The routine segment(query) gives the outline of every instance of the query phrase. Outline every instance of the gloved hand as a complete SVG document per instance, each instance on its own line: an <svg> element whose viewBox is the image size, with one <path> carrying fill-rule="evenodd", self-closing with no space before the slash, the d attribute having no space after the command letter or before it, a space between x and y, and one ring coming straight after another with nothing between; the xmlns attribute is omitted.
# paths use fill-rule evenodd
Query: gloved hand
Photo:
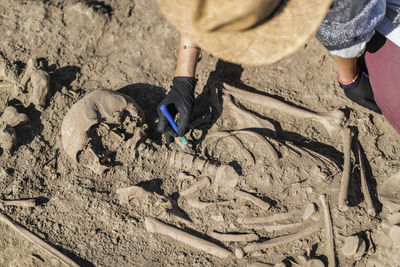
<svg viewBox="0 0 400 267"><path fill-rule="evenodd" d="M170 91L160 104L157 109L159 120L157 130L165 135L167 144L168 144L172 141L173 137L176 137L177 135L160 109L160 105L165 105L167 109L173 118L179 113L178 133L179 137L185 134L187 126L191 117L194 103L194 91L197 80L193 77L173 77L173 84Z"/></svg>
<svg viewBox="0 0 400 267"><path fill-rule="evenodd" d="M339 82L340 87L344 89L345 94L349 99L358 104L380 114L381 114L381 110L377 105L374 99L374 95L370 84L368 76L361 70L360 73L356 80L352 84L348 85L344 85Z"/></svg>

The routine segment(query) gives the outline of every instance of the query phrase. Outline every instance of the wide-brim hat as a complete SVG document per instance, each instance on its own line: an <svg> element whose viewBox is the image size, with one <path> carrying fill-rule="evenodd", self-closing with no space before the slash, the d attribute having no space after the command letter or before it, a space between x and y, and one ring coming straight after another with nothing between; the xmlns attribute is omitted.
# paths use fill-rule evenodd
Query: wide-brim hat
<svg viewBox="0 0 400 267"><path fill-rule="evenodd" d="M158 4L163 14L177 29L180 33L186 35L202 49L219 58L229 62L247 65L259 65L273 63L292 54L304 45L317 30L321 22L325 17L331 4L331 0L288 0L284 1L276 0L158 0Z"/></svg>

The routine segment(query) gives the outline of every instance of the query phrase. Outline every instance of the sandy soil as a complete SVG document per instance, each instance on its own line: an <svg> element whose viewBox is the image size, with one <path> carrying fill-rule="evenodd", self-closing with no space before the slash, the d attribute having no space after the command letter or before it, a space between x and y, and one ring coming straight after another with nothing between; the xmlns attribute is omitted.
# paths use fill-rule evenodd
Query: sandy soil
<svg viewBox="0 0 400 267"><path fill-rule="evenodd" d="M399 266L400 255L390 239L388 226L385 219L388 212L382 205L377 194L379 186L400 169L399 136L381 115L374 114L350 102L336 83L334 60L316 39L311 40L296 54L275 64L262 67L246 67L226 63L203 52L198 68L197 101L196 116L204 116L208 123L198 126L186 136L192 141L190 147L184 148L177 142L166 148L156 130L156 106L169 90L176 60L177 32L161 15L154 0L63 1L55 0L42 1L0 0L0 49L20 78L29 59L38 59L44 69L50 76L50 93L47 106L43 108L31 104L24 93L17 93L12 83L0 82L0 115L9 105L28 115L31 127L15 127L17 143L12 152L0 148L0 199L9 200L35 198L38 205L32 208L4 206L2 212L55 247L81 266L245 266L256 262L277 263L284 261L288 265L303 254L327 263L326 236L323 221L307 220L297 227L276 231L254 225L243 225L243 218L271 215L288 212L293 215L280 223L300 223L303 211L309 203L315 203L322 212L319 196L326 193L329 202L334 228L336 259L340 266ZM103 174L96 174L82 163L76 164L63 150L60 131L63 118L73 104L89 93L100 89L108 89L130 95L144 111L147 128L142 150L126 149L123 140L109 136L97 128L96 136L103 140L103 147L114 152L111 167ZM225 94L222 115L210 111L209 103L215 103L215 88L222 88L222 82L246 90L260 93L312 111L324 112L341 109L349 116L345 124L357 128L365 160L367 180L378 215L370 216L360 188L360 178L355 141L352 147L352 166L349 193L349 210L338 211L338 198L343 165L343 143L340 129L329 134L316 120L301 119L236 98L232 100L235 106L228 106L227 89L219 92ZM263 240L297 232L306 227L314 227L315 231L293 242L246 254L241 260L232 255L223 259L195 249L164 236L146 231L144 221L146 216L156 217L168 223L229 250L245 246L247 242L219 241L209 236L211 231L226 233L255 233ZM61 262L22 237L4 224L0 224L0 266L62 266ZM214 183L215 167L231 165L239 177L235 190L242 189L272 205L266 210L249 201L236 197L233 191L204 188L193 198L209 204L203 208L195 208L187 198L179 197L178 192L207 175ZM345 238L356 234L367 241L368 251L359 259L345 257L341 252ZM157 195L134 197L126 204L119 200L117 190L136 184ZM208 170L186 166L183 155L179 160L170 158L183 152L211 162ZM252 127L237 120L237 113L231 107L237 107L263 120L262 127ZM161 216L171 202L179 207L177 216ZM257 133L272 144L273 150L256 136L243 131L231 132L244 128ZM229 138L221 136L221 131L228 132ZM373 242L367 238L370 232ZM274 150L279 158L274 158Z"/></svg>

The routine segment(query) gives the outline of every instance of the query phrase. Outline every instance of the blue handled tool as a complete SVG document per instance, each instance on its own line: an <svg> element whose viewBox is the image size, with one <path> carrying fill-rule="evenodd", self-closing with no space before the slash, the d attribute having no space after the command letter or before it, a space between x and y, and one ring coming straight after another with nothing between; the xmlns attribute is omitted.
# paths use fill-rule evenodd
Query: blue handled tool
<svg viewBox="0 0 400 267"><path fill-rule="evenodd" d="M165 105L161 105L160 108L160 109L163 113L169 122L176 133L178 134L178 127L175 122L174 120L168 111ZM183 145L187 145L188 143L187 139L183 136L179 136L180 139Z"/></svg>

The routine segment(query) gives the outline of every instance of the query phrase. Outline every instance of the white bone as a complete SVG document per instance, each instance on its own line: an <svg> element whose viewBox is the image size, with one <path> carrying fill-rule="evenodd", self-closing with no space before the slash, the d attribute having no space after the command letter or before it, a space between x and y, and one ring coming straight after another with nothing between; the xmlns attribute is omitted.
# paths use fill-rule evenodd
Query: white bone
<svg viewBox="0 0 400 267"><path fill-rule="evenodd" d="M20 234L25 238L36 245L44 251L51 255L55 257L67 266L78 267L79 265L77 264L72 260L63 254L58 250L40 238L21 226L17 223L12 220L7 216L1 213L0 214L0 221L6 224L12 229L14 230Z"/></svg>
<svg viewBox="0 0 400 267"><path fill-rule="evenodd" d="M334 243L333 231L331 215L330 216L329 204L327 203L325 195L320 195L319 199L320 199L324 214L324 219L325 227L326 233L325 231L326 242L327 248L326 248L328 256L328 266L331 267L335 267L336 265L336 261Z"/></svg>
<svg viewBox="0 0 400 267"><path fill-rule="evenodd" d="M367 204L367 211L369 215L374 216L376 215L376 213L369 190L366 179L364 162L361 154L361 146L359 142L360 141L357 141L358 155L360 165L360 169L361 189L365 200Z"/></svg>
<svg viewBox="0 0 400 267"><path fill-rule="evenodd" d="M262 94L254 93L239 89L224 83L224 87L227 89L226 92L237 98L272 109L273 109L301 118L306 119L310 119L318 122L322 124L325 128L329 134L340 127L344 120L344 113L339 110L328 112L322 112L318 113L298 108L278 100L274 98L263 95Z"/></svg>
<svg viewBox="0 0 400 267"><path fill-rule="evenodd" d="M232 252L215 244L200 238L187 233L172 226L158 220L150 217L146 217L144 221L146 230L150 232L165 235L177 241L182 242L194 248L219 257L224 258L228 257L233 256Z"/></svg>
<svg viewBox="0 0 400 267"><path fill-rule="evenodd" d="M343 172L341 182L341 187L338 200L339 210L344 211L348 210L348 202L347 204L348 192L349 183L351 168L351 144L353 133L353 131L348 127L347 127L343 129L343 145L344 161Z"/></svg>

